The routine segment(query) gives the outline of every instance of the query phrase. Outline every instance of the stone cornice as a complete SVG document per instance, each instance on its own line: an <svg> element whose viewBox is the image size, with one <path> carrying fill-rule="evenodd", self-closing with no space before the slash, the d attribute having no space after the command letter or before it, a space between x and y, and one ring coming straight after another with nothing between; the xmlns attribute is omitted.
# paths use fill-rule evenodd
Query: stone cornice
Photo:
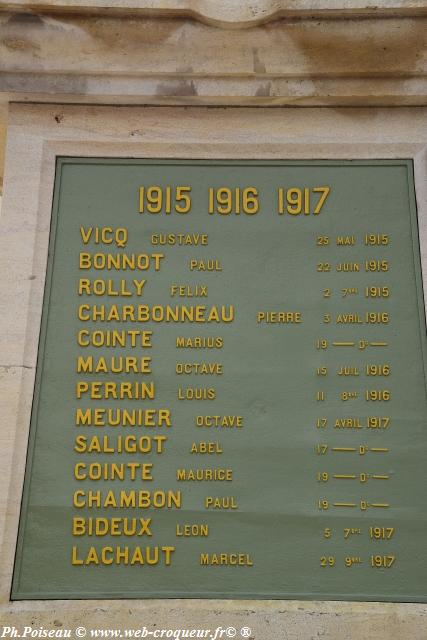
<svg viewBox="0 0 427 640"><path fill-rule="evenodd" d="M343 20L311 20L291 21L281 20L233 32L184 18L129 18L68 15L0 14L0 101L71 102L106 104L184 104L246 106L372 106L425 105L427 98L427 51L426 46L427 18L378 18Z"/></svg>
<svg viewBox="0 0 427 640"><path fill-rule="evenodd" d="M244 28L265 23L282 18L342 18L384 16L414 16L427 14L427 0L251 0L176 0L12 0L6 1L0 0L0 11L53 14L58 13L69 13L94 15L192 18L210 24L226 28Z"/></svg>
<svg viewBox="0 0 427 640"><path fill-rule="evenodd" d="M371 0L294 0L251 0L252 16L248 14L249 2L186 0L134 0L138 15L129 8L130 0L93 0L90 5L86 0L45 0L42 6L22 0L0 1L0 185L2 169L1 147L5 129L5 106L9 102L29 102L128 105L168 105L288 107L292 106L313 107L423 106L427 104L427 30L426 1L377 0L380 7L376 11ZM271 19L281 13L288 15L292 7L299 20ZM323 17L314 20L312 7L323 10ZM188 11L189 5L211 12L203 14ZM236 30L218 28L219 23L235 26ZM227 13L219 11L227 3Z"/></svg>

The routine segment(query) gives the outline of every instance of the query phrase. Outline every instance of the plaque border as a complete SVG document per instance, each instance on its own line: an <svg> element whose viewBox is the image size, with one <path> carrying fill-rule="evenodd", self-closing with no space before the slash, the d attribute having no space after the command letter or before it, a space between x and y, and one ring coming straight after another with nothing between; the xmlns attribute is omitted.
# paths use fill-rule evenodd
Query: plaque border
<svg viewBox="0 0 427 640"><path fill-rule="evenodd" d="M168 166L172 165L187 166L302 166L398 166L405 167L408 190L408 198L413 264L417 297L417 305L424 376L424 384L427 396L427 333L423 284L421 266L420 242L417 206L415 195L414 160L405 158L347 159L269 159L211 158L207 159L165 158L96 157L56 156L48 254L37 355L37 360L23 488L10 597L11 601L32 600L78 600L83 597L88 600L109 599L117 600L162 599L190 599L194 598L228 600L305 600L312 601L321 598L326 601L427 602L427 592L421 596L406 596L399 600L394 596L377 595L373 597L362 594L358 598L355 594L295 592L266 593L238 592L226 595L222 592L194 592L182 593L178 591L153 591L143 595L130 593L115 595L108 591L91 594L87 592L47 592L36 597L33 593L19 592L19 573L22 561L22 549L31 478L32 463L36 440L38 406L48 325L48 316L54 260L56 248L58 215L59 216L62 175L63 165L117 165L124 166L147 165Z"/></svg>

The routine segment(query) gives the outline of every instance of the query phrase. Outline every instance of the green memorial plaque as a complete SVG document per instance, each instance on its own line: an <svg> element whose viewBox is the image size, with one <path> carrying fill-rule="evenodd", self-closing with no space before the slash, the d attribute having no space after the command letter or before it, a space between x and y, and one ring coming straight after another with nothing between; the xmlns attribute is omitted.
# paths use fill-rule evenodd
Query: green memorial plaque
<svg viewBox="0 0 427 640"><path fill-rule="evenodd" d="M45 294L27 466L12 592L12 599L210 597L215 598L285 598L414 601L427 601L426 380L424 371L426 338L412 164L408 161L193 161L63 158L58 160Z"/></svg>

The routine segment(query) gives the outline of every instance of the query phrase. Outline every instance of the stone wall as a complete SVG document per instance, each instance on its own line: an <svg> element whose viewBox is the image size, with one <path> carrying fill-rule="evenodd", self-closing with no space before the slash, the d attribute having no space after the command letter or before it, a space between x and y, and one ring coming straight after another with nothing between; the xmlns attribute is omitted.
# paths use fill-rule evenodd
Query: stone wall
<svg viewBox="0 0 427 640"><path fill-rule="evenodd" d="M251 627L251 637L264 640L367 640L427 640L427 609L426 605L337 602L169 600L162 601L8 602L23 479L45 273L55 155L186 157L299 158L413 158L415 162L424 277L427 272L426 133L426 0L300 0L254 0L250 3L237 0L166 0L158 1L14 0L0 3L0 174L8 113L5 187L0 225L0 385L0 454L2 473L0 488L1 551L0 614L2 624L44 626L55 628L135 628L224 627Z"/></svg>
<svg viewBox="0 0 427 640"><path fill-rule="evenodd" d="M379 3L368 0L257 0L253 2L193 0L75 1L53 0L35 3L24 0L0 1L0 179L3 172L2 150L6 127L7 104L11 102L37 102L117 104L268 106L367 106L424 105L427 97L426 64L427 0L383 0Z"/></svg>

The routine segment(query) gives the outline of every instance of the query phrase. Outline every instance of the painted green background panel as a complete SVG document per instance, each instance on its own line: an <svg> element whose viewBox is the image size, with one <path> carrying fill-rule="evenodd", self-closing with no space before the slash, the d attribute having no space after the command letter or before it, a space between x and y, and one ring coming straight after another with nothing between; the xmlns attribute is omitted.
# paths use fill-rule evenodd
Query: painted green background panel
<svg viewBox="0 0 427 640"><path fill-rule="evenodd" d="M192 597L337 599L427 601L427 544L425 327L412 168L410 161L294 161L290 162L101 160L63 158L58 161L48 267L27 468L12 593L12 599ZM80 322L76 308L81 304L235 305L235 321L229 324ZM182 490L181 509L75 509L72 504L73 492L115 489ZM76 407L171 408L172 426L169 430L125 427L75 427ZM91 546L175 546L171 566L71 565L71 548L76 544L83 558ZM164 455L75 453L73 449L77 434L117 437L117 432L168 436ZM72 537L72 517L152 517L152 537ZM79 251L165 254L160 271L78 271ZM192 210L187 215L138 214L138 188L151 185L191 185ZM155 381L155 400L76 400L75 383L80 380ZM153 481L77 481L73 471L76 462L112 462L153 462ZM207 189L211 187L255 186L261 195L258 215L207 215ZM277 216L277 187L309 187L330 184L331 193L319 216ZM75 337L81 329L152 329L153 349L80 348ZM76 374L78 355L116 356L152 356L152 374ZM148 278L141 298L77 296L78 278L113 279ZM81 243L80 226L126 227L130 235L126 248ZM176 469L232 468L233 482L178 482ZM171 233L209 234L208 246L151 246L151 235ZM196 428L196 415L242 415L242 429ZM248 554L254 566L200 566L200 554ZM223 336L223 349L176 349L177 336ZM221 362L224 375L176 375L176 362ZM302 324L257 324L256 313L262 310L302 312ZM357 314L363 319L368 311L389 313L389 324L337 324L338 314ZM215 400L187 401L177 399L178 387L215 387ZM208 286L208 298L171 298L171 283ZM209 524L209 537L175 537L176 525L187 523ZM238 509L206 510L205 496L234 496ZM188 270L190 258L219 260L223 271L199 272ZM223 454L202 455L189 452L193 442L220 442ZM388 402L365 402L365 389L388 389L392 395ZM367 377L363 371L367 364L390 364L389 377ZM371 540L368 530L372 527L395 527L391 540ZM390 298L365 298L364 291L367 285L390 287ZM388 430L366 428L367 416L391 416ZM365 233L388 233L388 246L365 246ZM388 272L365 272L364 263L368 259L388 260ZM372 568L372 555L396 557L391 568ZM363 429L338 429L334 421L350 417L359 420ZM360 263L361 272L338 272L337 264ZM355 246L337 246L338 236L355 236ZM357 368L359 376L337 376L341 366ZM388 346L359 348L360 341L387 342ZM317 247L316 238L327 235L330 245ZM329 420L325 430L315 426L321 415ZM318 263L331 263L330 272L318 272ZM334 347L332 342L355 342L355 347ZM333 557L335 566L322 567L322 558ZM318 339L328 340L328 349L316 349ZM319 444L329 445L324 456L315 452ZM328 376L315 375L318 367L328 367ZM341 400L344 391L356 393L358 397ZM327 483L317 480L321 472L329 473ZM319 509L319 500L328 500L328 510ZM323 403L316 400L318 390L326 393ZM351 479L335 479L334 475L357 476ZM323 289L331 288L331 297L323 297ZM324 323L324 314L331 314L331 323ZM343 298L342 289L354 291ZM332 451L338 447L357 451Z"/></svg>

